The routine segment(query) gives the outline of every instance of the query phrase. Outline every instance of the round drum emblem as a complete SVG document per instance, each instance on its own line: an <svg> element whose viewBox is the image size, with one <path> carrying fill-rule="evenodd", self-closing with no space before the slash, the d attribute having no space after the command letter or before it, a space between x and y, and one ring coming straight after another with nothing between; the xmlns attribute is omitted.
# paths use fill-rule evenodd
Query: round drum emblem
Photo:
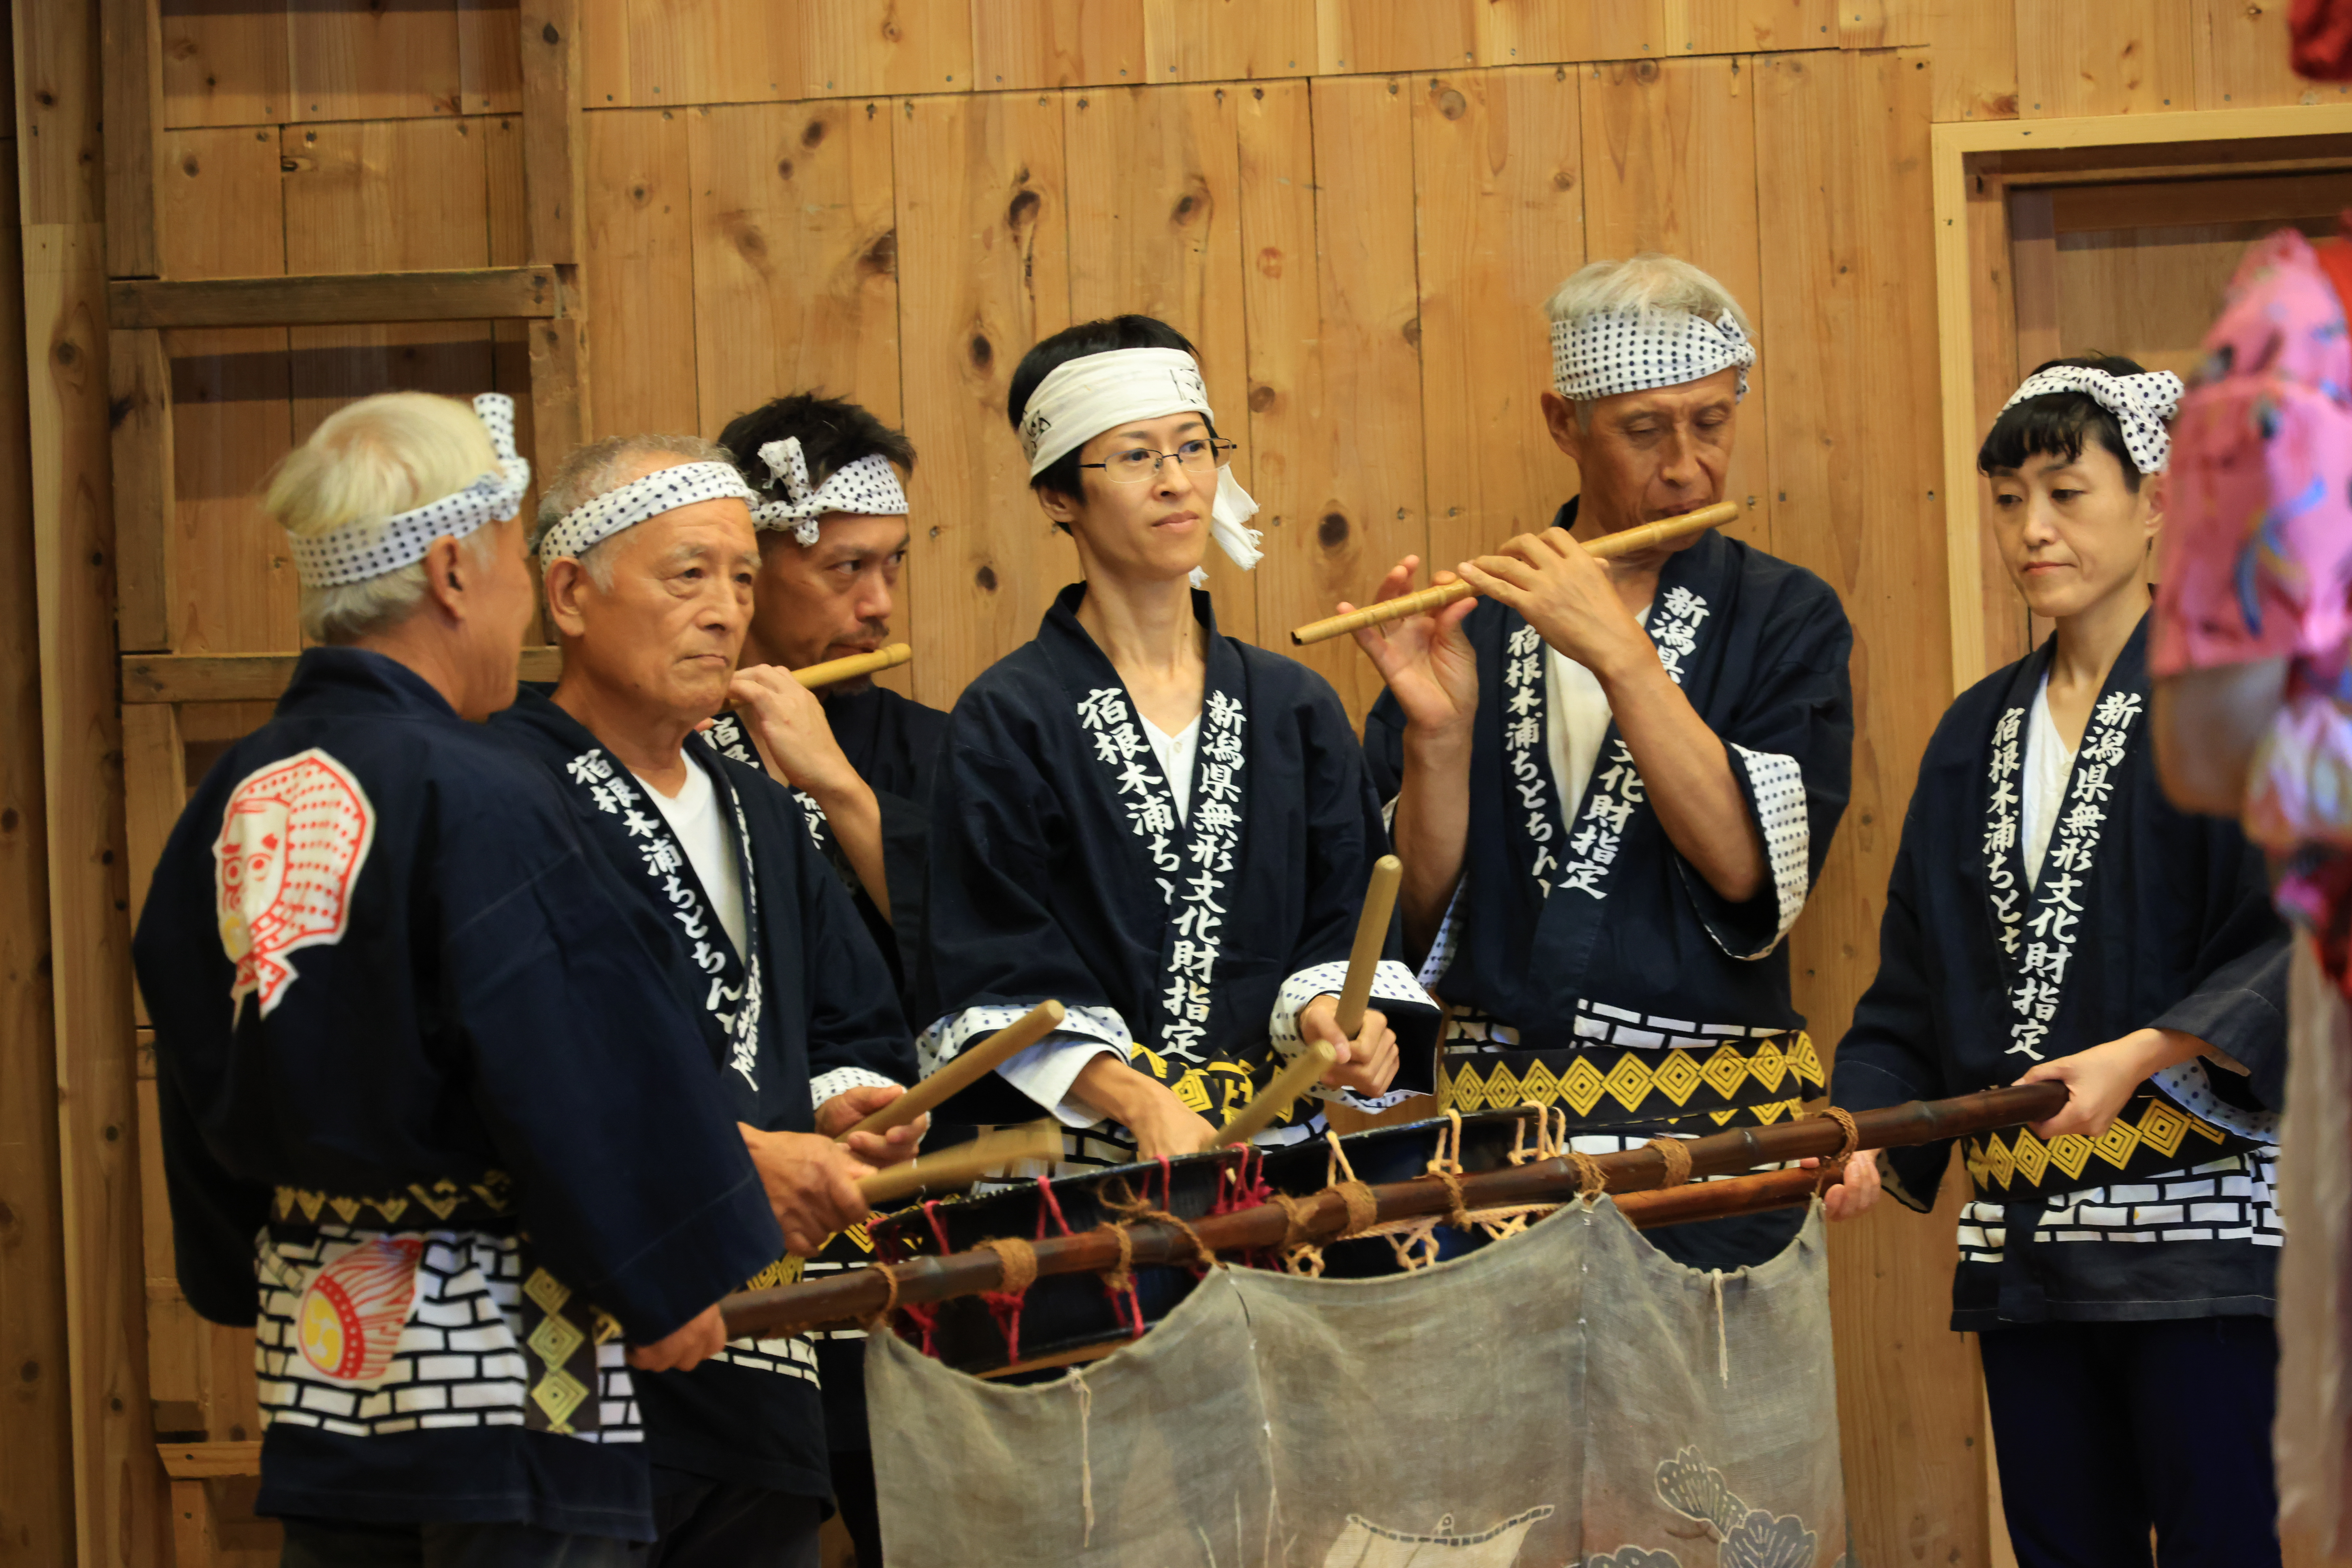
<svg viewBox="0 0 2352 1568"><path fill-rule="evenodd" d="M306 1362L323 1376L340 1382L373 1383L385 1373L413 1307L423 1243L415 1239L371 1240L344 1253L315 1276L302 1296L296 1315L299 1345Z"/></svg>

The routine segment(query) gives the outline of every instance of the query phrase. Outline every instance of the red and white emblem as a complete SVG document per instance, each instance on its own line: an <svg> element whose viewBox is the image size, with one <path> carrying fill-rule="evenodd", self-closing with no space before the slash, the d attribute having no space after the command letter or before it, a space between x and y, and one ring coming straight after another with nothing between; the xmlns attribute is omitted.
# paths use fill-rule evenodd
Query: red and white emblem
<svg viewBox="0 0 2352 1568"><path fill-rule="evenodd" d="M232 989L233 1015L247 994L259 993L261 1016L268 1016L297 974L287 955L298 948L338 942L347 928L352 891L372 844L376 816L353 775L324 751L312 748L254 772L235 788L227 804L215 851L218 924L225 949L237 968Z"/></svg>
<svg viewBox="0 0 2352 1568"><path fill-rule="evenodd" d="M303 1358L322 1376L340 1383L372 1384L384 1377L415 1303L422 1240L379 1238L352 1248L314 1275L299 1301L296 1316L298 1342Z"/></svg>

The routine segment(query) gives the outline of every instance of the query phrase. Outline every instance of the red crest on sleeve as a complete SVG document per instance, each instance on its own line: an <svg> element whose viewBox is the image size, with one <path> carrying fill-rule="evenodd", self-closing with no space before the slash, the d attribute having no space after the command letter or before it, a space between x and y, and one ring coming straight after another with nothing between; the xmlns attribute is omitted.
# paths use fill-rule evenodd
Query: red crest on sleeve
<svg viewBox="0 0 2352 1568"><path fill-rule="evenodd" d="M236 967L232 991L233 1015L247 994L258 993L261 1016L268 1016L297 975L288 954L299 948L339 942L348 926L351 893L372 845L375 813L354 776L325 751L313 748L255 771L232 791L215 847L216 914L223 947Z"/></svg>

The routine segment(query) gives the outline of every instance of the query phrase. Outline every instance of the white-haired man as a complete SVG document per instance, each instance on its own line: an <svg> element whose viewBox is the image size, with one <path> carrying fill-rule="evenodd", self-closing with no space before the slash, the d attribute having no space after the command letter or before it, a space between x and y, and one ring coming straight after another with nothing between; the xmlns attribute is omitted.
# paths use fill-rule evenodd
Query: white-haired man
<svg viewBox="0 0 2352 1568"><path fill-rule="evenodd" d="M286 1520L285 1564L620 1564L652 1531L648 1462L621 1341L641 1372L688 1367L723 1344L716 1300L777 1252L780 1237L764 1192L703 1061L695 1015L673 991L643 984L655 951L551 780L488 736L478 722L510 701L533 596L519 512L530 473L511 447L511 404L397 394L362 400L331 416L275 475L265 507L290 536L309 648L272 719L213 767L170 837L142 916L133 954L155 1029L164 1163L182 1287L196 1310L216 1322L255 1326L264 1437L259 1509Z"/></svg>
<svg viewBox="0 0 2352 1568"><path fill-rule="evenodd" d="M1599 1152L1787 1114L1824 1079L1791 1001L1783 939L1804 902L1847 798L1851 763L1850 627L1833 592L1813 574L1717 533L1601 563L1578 543L1720 502L1753 352L1740 309L1717 280L1677 258L1649 255L1581 268L1549 300L1555 385L1540 400L1550 439L1577 466L1581 488L1547 530L1459 566L1482 596L1358 635L1390 686L1368 720L1365 746L1393 810L1408 943L1429 953L1423 977L1454 1006L1439 1089L1444 1104L1545 1100L1567 1110L1580 1151ZM1654 1239L1693 1267L1733 1268L1778 1253L1802 1216L1792 1211L1678 1227ZM1418 562L1409 556L1381 584L1382 600L1408 591Z"/></svg>
<svg viewBox="0 0 2352 1568"><path fill-rule="evenodd" d="M661 973L690 997L709 1049L695 1076L720 1083L772 1199L793 1258L770 1258L753 1287L792 1278L829 1236L865 1219L856 1179L912 1152L920 1126L834 1140L914 1081L916 1060L887 966L785 787L693 738L734 685L759 563L746 488L723 449L695 437L638 436L606 439L572 455L543 487L537 541L549 618L564 648L563 676L551 696L529 692L492 727L560 780L582 831L626 882L640 911L669 932ZM815 1354L806 1337L737 1342L692 1374L643 1381L660 1538L649 1560L667 1568L813 1568L829 1488Z"/></svg>

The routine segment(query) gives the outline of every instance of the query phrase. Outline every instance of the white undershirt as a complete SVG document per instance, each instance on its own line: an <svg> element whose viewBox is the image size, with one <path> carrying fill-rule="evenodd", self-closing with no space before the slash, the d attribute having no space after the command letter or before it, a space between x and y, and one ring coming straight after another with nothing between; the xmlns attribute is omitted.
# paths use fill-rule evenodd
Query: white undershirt
<svg viewBox="0 0 2352 1568"><path fill-rule="evenodd" d="M1564 823L1573 823L1613 716L1605 691L1591 669L1547 645L1547 743ZM1636 617L1645 627L1650 607L1645 605Z"/></svg>
<svg viewBox="0 0 2352 1568"><path fill-rule="evenodd" d="M2022 769L2022 853L2029 888L2035 886L2055 826L2076 752L2066 746L2052 718L2047 695L2048 679L2045 674L2031 711Z"/></svg>
<svg viewBox="0 0 2352 1568"><path fill-rule="evenodd" d="M714 905L718 920L740 959L748 952L749 933L743 884L715 787L707 773L690 759L685 759L687 782L675 798L666 796L641 775L636 775L677 837L698 879Z"/></svg>
<svg viewBox="0 0 2352 1568"><path fill-rule="evenodd" d="M1188 819L1189 799L1201 727L1199 713L1180 731L1171 735L1139 714L1146 735L1171 790L1175 810L1180 823Z"/></svg>

